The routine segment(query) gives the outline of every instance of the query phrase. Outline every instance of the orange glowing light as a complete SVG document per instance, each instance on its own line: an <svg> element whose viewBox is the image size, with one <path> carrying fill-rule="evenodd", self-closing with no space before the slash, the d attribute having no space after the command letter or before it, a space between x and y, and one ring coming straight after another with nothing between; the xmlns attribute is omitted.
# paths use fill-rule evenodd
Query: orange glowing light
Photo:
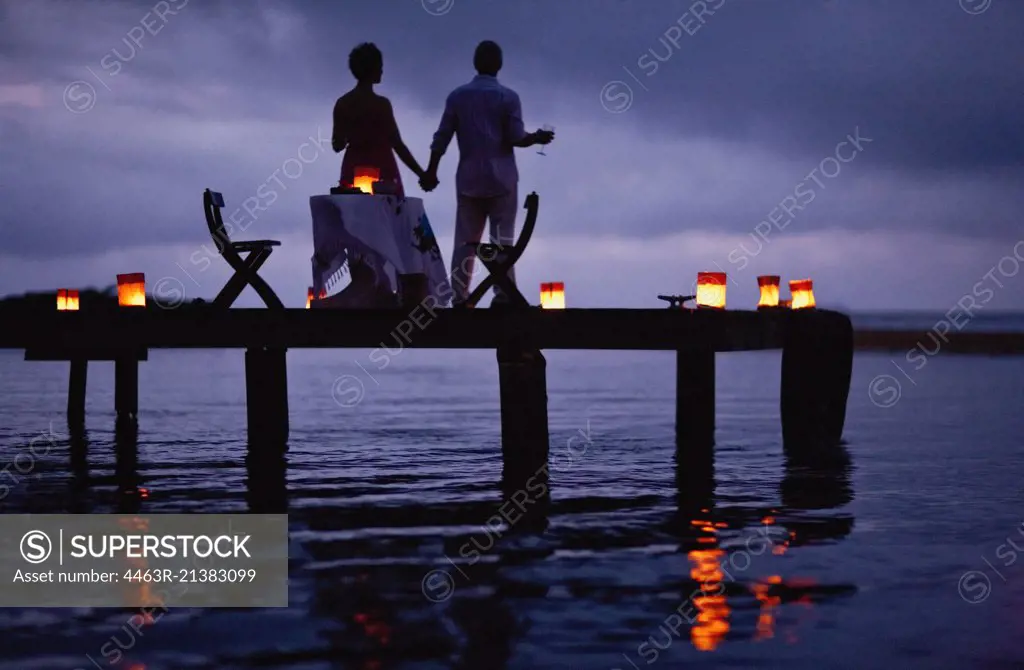
<svg viewBox="0 0 1024 670"><path fill-rule="evenodd" d="M760 610L756 627L755 641L774 638L774 625L775 621L774 610L781 602L781 597L770 595L770 586L766 584L755 584L753 587L754 595L761 604ZM781 578L777 576L767 578L770 584L776 584L781 582Z"/></svg>
<svg viewBox="0 0 1024 670"><path fill-rule="evenodd" d="M541 283L540 294L541 307L545 309L565 309L564 282Z"/></svg>
<svg viewBox="0 0 1024 670"><path fill-rule="evenodd" d="M356 166L354 172L354 177L352 186L359 189L363 192L371 195L373 191L373 183L379 180L381 171L377 168L365 166Z"/></svg>
<svg viewBox="0 0 1024 670"><path fill-rule="evenodd" d="M790 281L790 291L792 296L791 309L806 309L815 307L815 299L813 293L813 281L808 279Z"/></svg>
<svg viewBox="0 0 1024 670"><path fill-rule="evenodd" d="M791 306L791 300L789 299L783 299L779 301L779 307L786 308L790 308Z"/></svg>
<svg viewBox="0 0 1024 670"><path fill-rule="evenodd" d="M779 296L780 276L767 275L757 277L760 293L759 301L757 307L760 308L777 307L779 304Z"/></svg>
<svg viewBox="0 0 1024 670"><path fill-rule="evenodd" d="M698 272L696 299L698 307L724 309L726 304L726 272Z"/></svg>
<svg viewBox="0 0 1024 670"><path fill-rule="evenodd" d="M66 311L78 311L80 303L79 294L79 290L71 290L67 290L66 303ZM59 298L58 303L59 305Z"/></svg>
<svg viewBox="0 0 1024 670"><path fill-rule="evenodd" d="M717 549L700 549L688 551L688 557L694 565L690 574L691 578L699 583L701 594L692 600L698 612L695 622L691 629L691 642L698 651L714 651L721 643L730 629L728 620L730 612L724 593L723 574L721 567L721 560L724 555L724 551Z"/></svg>
<svg viewBox="0 0 1024 670"><path fill-rule="evenodd" d="M117 275L118 290L118 302L120 306L133 306L146 307L145 280L144 273L132 273L130 274L121 274Z"/></svg>
<svg viewBox="0 0 1024 670"><path fill-rule="evenodd" d="M310 309L312 302L314 298L314 287L308 287L307 296L306 309Z"/></svg>
<svg viewBox="0 0 1024 670"><path fill-rule="evenodd" d="M59 289L57 292L57 311L66 311L67 307L66 305L67 301L67 289Z"/></svg>

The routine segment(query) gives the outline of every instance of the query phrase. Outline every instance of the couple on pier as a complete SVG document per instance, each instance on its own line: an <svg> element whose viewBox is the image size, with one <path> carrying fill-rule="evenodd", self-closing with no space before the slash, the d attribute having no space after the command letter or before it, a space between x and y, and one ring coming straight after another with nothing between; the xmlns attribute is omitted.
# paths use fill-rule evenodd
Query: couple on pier
<svg viewBox="0 0 1024 670"><path fill-rule="evenodd" d="M467 300L475 259L472 243L480 243L486 222L490 221L492 242L503 245L513 245L518 207L518 175L513 149L548 144L554 139L554 131L540 130L530 133L524 130L520 100L516 93L498 82L497 75L503 64L502 51L494 41L483 41L477 47L473 58L477 74L470 82L457 88L448 96L444 112L430 148L431 154L428 168L423 170L401 139L390 100L373 92L373 86L381 81L383 70L383 55L373 43L358 45L349 55L349 67L357 82L353 89L337 100L333 115L332 147L336 153L346 150L341 169L341 185L353 183L356 166L371 166L379 169L381 181L393 183L399 196L405 196L394 154L419 177L419 186L428 193L438 186L437 168L453 137L457 135L460 157L456 177L457 208L454 247L451 266L451 283L456 307ZM500 290L496 289L496 301L504 300ZM514 269L510 269L507 276L514 282Z"/></svg>

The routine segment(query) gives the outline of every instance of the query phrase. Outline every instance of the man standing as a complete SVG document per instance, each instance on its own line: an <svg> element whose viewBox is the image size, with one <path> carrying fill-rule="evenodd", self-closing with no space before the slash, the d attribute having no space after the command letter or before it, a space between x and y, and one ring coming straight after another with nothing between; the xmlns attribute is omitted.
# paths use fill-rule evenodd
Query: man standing
<svg viewBox="0 0 1024 670"><path fill-rule="evenodd" d="M454 294L454 306L460 306L467 299L475 262L475 250L471 245L481 241L486 221L490 220L491 242L509 247L514 243L515 221L518 209L518 174L513 149L551 143L554 132L539 130L531 134L524 131L520 100L516 93L498 82L497 75L503 64L501 48L494 41L482 41L475 50L474 60L477 76L470 82L455 89L447 98L445 110L432 142L430 162L420 186L427 192L437 186L437 167L453 136L457 134L460 157L456 175L457 207L455 238L451 269L451 284ZM507 301L499 287L495 286L495 304ZM510 269L507 276L514 283L514 269Z"/></svg>

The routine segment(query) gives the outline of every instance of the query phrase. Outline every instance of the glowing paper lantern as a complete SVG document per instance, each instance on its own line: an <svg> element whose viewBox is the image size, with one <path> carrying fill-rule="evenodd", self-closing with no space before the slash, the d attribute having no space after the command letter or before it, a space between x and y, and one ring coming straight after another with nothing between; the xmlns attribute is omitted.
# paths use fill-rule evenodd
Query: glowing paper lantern
<svg viewBox="0 0 1024 670"><path fill-rule="evenodd" d="M308 287L306 308L308 309L311 307L311 303L314 298L314 291L313 287Z"/></svg>
<svg viewBox="0 0 1024 670"><path fill-rule="evenodd" d="M66 311L67 307L67 299L68 289L59 289L57 292L57 311Z"/></svg>
<svg viewBox="0 0 1024 670"><path fill-rule="evenodd" d="M816 303L813 293L813 281L808 279L790 281L790 290L792 298L791 303L792 309L801 309L814 308Z"/></svg>
<svg viewBox="0 0 1024 670"><path fill-rule="evenodd" d="M145 281L144 273L133 273L129 274L121 274L117 275L118 288L118 302L119 306L146 307Z"/></svg>
<svg viewBox="0 0 1024 670"><path fill-rule="evenodd" d="M757 278L760 291L760 295L758 304L758 308L778 307L779 303L779 296L780 276L760 276Z"/></svg>
<svg viewBox="0 0 1024 670"><path fill-rule="evenodd" d="M356 166L354 172L353 187L358 188L363 192L371 195L373 191L373 183L379 180L380 176L380 172L378 168L362 166Z"/></svg>
<svg viewBox="0 0 1024 670"><path fill-rule="evenodd" d="M541 307L545 309L565 309L564 282L552 282L550 283L542 283L540 297L541 303Z"/></svg>
<svg viewBox="0 0 1024 670"><path fill-rule="evenodd" d="M79 290L67 290L66 307L66 311L79 311Z"/></svg>
<svg viewBox="0 0 1024 670"><path fill-rule="evenodd" d="M724 309L726 304L726 272L698 272L696 299L698 307Z"/></svg>

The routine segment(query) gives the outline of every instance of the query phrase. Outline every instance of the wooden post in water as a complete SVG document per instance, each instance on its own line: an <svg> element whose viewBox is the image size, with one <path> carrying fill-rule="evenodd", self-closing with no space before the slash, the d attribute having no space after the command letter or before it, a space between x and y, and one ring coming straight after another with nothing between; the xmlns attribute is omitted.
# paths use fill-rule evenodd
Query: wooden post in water
<svg viewBox="0 0 1024 670"><path fill-rule="evenodd" d="M520 479L526 480L542 469L545 476L549 453L549 432L547 406L546 360L539 350L527 346L510 345L497 349L499 373L501 416L502 450L506 480L514 481Z"/></svg>
<svg viewBox="0 0 1024 670"><path fill-rule="evenodd" d="M841 443L852 372L853 352L853 327L848 316L836 312L809 309L792 311L786 318L782 363L781 392L781 411L784 444L790 449L814 449L832 447Z"/></svg>
<svg viewBox="0 0 1024 670"><path fill-rule="evenodd" d="M137 423L138 407L138 359L133 351L132 355L121 356L115 360L115 408L117 425Z"/></svg>
<svg viewBox="0 0 1024 670"><path fill-rule="evenodd" d="M69 426L82 426L85 422L85 402L86 396L88 363L86 359L71 359L70 364L69 383L67 407L67 418Z"/></svg>
<svg viewBox="0 0 1024 670"><path fill-rule="evenodd" d="M288 397L286 363L286 349L276 348L248 348L245 356L248 435L250 445L269 450L285 450L289 432Z"/></svg>
<svg viewBox="0 0 1024 670"><path fill-rule="evenodd" d="M698 463L713 460L715 420L715 352L711 350L680 350L676 352L677 362L676 435L677 452L685 453L684 462Z"/></svg>

